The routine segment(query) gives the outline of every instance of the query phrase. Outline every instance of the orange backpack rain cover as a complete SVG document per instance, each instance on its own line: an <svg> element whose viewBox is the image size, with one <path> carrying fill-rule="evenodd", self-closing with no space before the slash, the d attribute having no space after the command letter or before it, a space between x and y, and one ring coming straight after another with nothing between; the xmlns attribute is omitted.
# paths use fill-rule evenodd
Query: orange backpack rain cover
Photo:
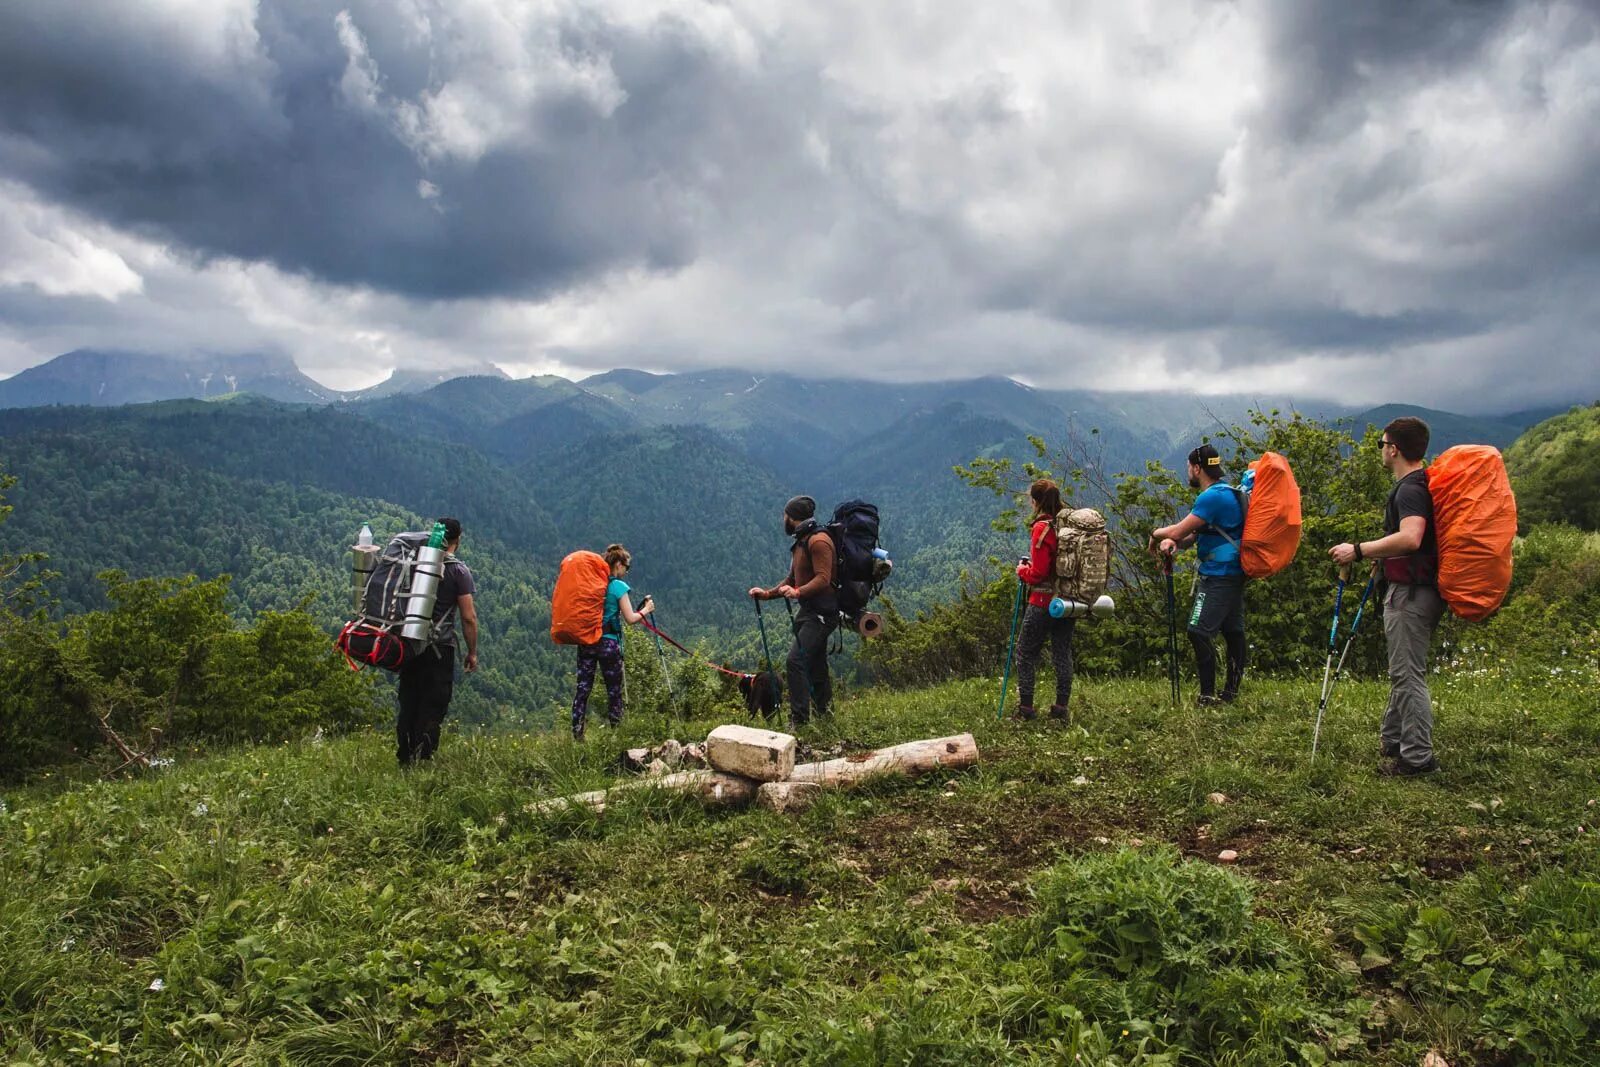
<svg viewBox="0 0 1600 1067"><path fill-rule="evenodd" d="M1513 566L1513 547L1517 526L1516 502L1500 452L1490 445L1460 445L1445 450L1428 468L1428 483L1432 498L1438 550L1437 586L1441 596L1455 614L1468 621L1481 621L1496 611L1509 591Z"/></svg>
<svg viewBox="0 0 1600 1067"><path fill-rule="evenodd" d="M591 551L578 550L563 559L552 598L550 635L554 644L587 645L597 643L601 637L606 594L610 579L610 568L601 556Z"/></svg>
<svg viewBox="0 0 1600 1067"><path fill-rule="evenodd" d="M1294 559L1302 534L1301 494L1287 460L1281 455L1270 451L1248 466L1255 474L1240 546L1242 568L1246 576L1253 579L1270 577L1287 567Z"/></svg>

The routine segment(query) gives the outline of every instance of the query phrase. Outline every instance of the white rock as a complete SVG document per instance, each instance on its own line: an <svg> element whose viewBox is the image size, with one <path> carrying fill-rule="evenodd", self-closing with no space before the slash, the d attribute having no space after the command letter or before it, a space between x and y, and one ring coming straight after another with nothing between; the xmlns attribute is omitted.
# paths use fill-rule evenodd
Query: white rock
<svg viewBox="0 0 1600 1067"><path fill-rule="evenodd" d="M764 782L782 781L791 775L795 766L796 740L792 735L734 724L727 724L713 730L706 741L707 759L714 769Z"/></svg>
<svg viewBox="0 0 1600 1067"><path fill-rule="evenodd" d="M660 745L656 751L656 756L671 768L675 768L681 765L683 760L683 745L675 739L669 738Z"/></svg>
<svg viewBox="0 0 1600 1067"><path fill-rule="evenodd" d="M806 782L770 781L760 785L756 795L756 805L773 811L792 813L802 811L811 806L822 793L823 787L818 783Z"/></svg>
<svg viewBox="0 0 1600 1067"><path fill-rule="evenodd" d="M659 758L650 762L645 771L646 776L652 778L665 776L668 772L668 766Z"/></svg>
<svg viewBox="0 0 1600 1067"><path fill-rule="evenodd" d="M621 761L625 769L636 772L644 770L649 764L651 757L649 748L632 748L625 750Z"/></svg>
<svg viewBox="0 0 1600 1067"><path fill-rule="evenodd" d="M1429 1050L1422 1060L1421 1067L1451 1067L1444 1057L1435 1051Z"/></svg>
<svg viewBox="0 0 1600 1067"><path fill-rule="evenodd" d="M706 746L702 743L692 743L683 747L682 761L685 766L696 768L704 768L708 766L706 755Z"/></svg>
<svg viewBox="0 0 1600 1067"><path fill-rule="evenodd" d="M1232 864L1238 861L1238 854L1235 850L1225 849L1218 854L1218 861L1224 864Z"/></svg>
<svg viewBox="0 0 1600 1067"><path fill-rule="evenodd" d="M1220 806L1228 803L1229 799L1226 794L1219 792L1213 792L1207 795L1207 802L1211 804Z"/></svg>

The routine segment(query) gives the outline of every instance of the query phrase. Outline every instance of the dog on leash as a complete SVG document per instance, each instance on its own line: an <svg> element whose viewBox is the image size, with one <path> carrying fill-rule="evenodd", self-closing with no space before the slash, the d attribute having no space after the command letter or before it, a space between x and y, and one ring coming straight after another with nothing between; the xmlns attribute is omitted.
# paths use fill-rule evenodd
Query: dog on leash
<svg viewBox="0 0 1600 1067"><path fill-rule="evenodd" d="M753 715L758 714L769 720L775 717L781 704L782 694L782 683L774 671L764 670L753 674L742 675L738 683L747 711Z"/></svg>

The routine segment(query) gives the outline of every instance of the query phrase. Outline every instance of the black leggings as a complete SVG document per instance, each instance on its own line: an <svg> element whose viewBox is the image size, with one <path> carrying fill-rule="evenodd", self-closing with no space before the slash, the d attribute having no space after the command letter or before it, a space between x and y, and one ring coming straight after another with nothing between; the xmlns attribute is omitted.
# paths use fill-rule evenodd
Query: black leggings
<svg viewBox="0 0 1600 1067"><path fill-rule="evenodd" d="M1051 618L1047 608L1030 604L1026 610L1018 639L1015 658L1019 700L1023 706L1032 707L1037 664L1046 640L1050 641L1056 680L1056 704L1065 707L1069 702L1073 678L1073 640L1076 618Z"/></svg>

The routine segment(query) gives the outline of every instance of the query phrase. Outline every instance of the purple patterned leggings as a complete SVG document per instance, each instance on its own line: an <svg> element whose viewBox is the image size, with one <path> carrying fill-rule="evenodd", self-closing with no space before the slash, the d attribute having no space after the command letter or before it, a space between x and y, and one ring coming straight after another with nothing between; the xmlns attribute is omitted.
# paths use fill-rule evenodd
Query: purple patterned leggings
<svg viewBox="0 0 1600 1067"><path fill-rule="evenodd" d="M606 636L594 645L580 646L578 650L576 690L572 707L572 728L575 734L582 733L587 716L587 706L594 683L597 664L605 684L608 701L608 720L614 726L619 724L623 716L623 657L620 641Z"/></svg>

